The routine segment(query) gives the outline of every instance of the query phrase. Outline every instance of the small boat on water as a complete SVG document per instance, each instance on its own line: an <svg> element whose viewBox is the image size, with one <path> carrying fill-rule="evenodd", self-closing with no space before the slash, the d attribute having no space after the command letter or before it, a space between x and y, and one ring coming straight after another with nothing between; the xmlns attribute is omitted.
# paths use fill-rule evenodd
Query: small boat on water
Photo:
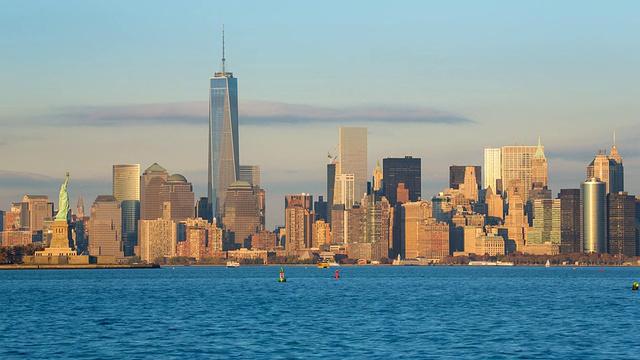
<svg viewBox="0 0 640 360"><path fill-rule="evenodd" d="M240 265L240 263L235 261L227 261L226 266L228 268L238 268Z"/></svg>
<svg viewBox="0 0 640 360"><path fill-rule="evenodd" d="M551 267L550 262L548 258L545 264L545 267L550 267L550 265Z"/></svg>
<svg viewBox="0 0 640 360"><path fill-rule="evenodd" d="M330 266L331 265L327 262L318 262L317 267L320 268L329 268Z"/></svg>

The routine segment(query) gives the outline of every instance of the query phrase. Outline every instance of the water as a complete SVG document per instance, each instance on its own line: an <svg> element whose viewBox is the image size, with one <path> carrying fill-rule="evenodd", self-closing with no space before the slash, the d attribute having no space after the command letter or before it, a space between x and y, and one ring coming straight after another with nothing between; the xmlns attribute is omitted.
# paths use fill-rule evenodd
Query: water
<svg viewBox="0 0 640 360"><path fill-rule="evenodd" d="M114 270L33 270L0 272L0 359L26 358L31 359L136 359L159 358L233 359L396 358L426 358L567 359L639 358L638 337L640 326L640 291L631 291L631 282L640 280L640 268L601 268L465 267L339 267L341 279L333 279L335 268L285 267L287 283L277 283L279 267L242 267L235 269L219 267L167 267L159 269Z"/></svg>

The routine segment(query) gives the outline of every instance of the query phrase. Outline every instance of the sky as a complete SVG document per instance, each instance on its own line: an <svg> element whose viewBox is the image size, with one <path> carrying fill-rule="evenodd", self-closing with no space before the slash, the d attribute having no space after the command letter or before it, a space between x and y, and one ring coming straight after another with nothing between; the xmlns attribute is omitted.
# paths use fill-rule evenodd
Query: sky
<svg viewBox="0 0 640 360"><path fill-rule="evenodd" d="M193 182L196 198L207 195L208 79L221 68L222 25L225 29L226 67L239 81L240 164L261 165L262 188L267 192L267 228L284 223L284 194L306 193L325 196L327 155L337 146L339 126L367 126L369 171L383 158L409 155L422 158L422 195L429 197L448 187L449 165L483 165L483 148L510 145L534 145L541 139L548 160L550 188L555 195L562 188L577 188L586 177L586 167L600 150L611 149L614 131L625 169L625 191L640 195L640 21L640 1L320 1L60 1L3 0L0 17L0 150L0 210L6 210L26 194L47 194L57 205L58 191L67 170L72 175L68 186L72 210L81 191L87 213L96 195L112 194L112 164L138 163L143 171L155 162Z"/></svg>

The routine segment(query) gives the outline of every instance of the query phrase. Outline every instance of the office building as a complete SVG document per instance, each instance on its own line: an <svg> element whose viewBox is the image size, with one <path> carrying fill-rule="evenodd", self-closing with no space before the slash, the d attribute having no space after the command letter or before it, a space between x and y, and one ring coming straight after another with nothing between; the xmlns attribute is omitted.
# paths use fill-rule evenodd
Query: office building
<svg viewBox="0 0 640 360"><path fill-rule="evenodd" d="M315 217L316 221L319 220L323 220L327 223L328 210L327 206L327 202L325 202L323 196L319 196L318 201L314 202L314 204L313 209L315 213Z"/></svg>
<svg viewBox="0 0 640 360"><path fill-rule="evenodd" d="M238 181L243 181L248 183L254 187L260 187L260 165L239 165L239 174Z"/></svg>
<svg viewBox="0 0 640 360"><path fill-rule="evenodd" d="M424 257L424 254L420 248L420 225L433 219L433 209L429 201L421 200L422 201L405 203L401 205L402 209L401 213L400 248L399 254L403 258L414 258L422 254Z"/></svg>
<svg viewBox="0 0 640 360"><path fill-rule="evenodd" d="M621 157L616 146L614 136L614 142L609 155L606 154L606 151L601 151L587 167L587 179L596 178L605 183L606 194L624 191L624 169Z"/></svg>
<svg viewBox="0 0 640 360"><path fill-rule="evenodd" d="M522 180L522 190L523 192L522 199L525 203L529 198L529 192L532 188L532 172L533 160L538 149L544 152L544 148L542 145L538 146L506 146L502 147L501 156L501 169L502 173L501 178L503 186L508 187L512 180ZM507 192L507 198L511 195Z"/></svg>
<svg viewBox="0 0 640 360"><path fill-rule="evenodd" d="M449 168L449 187L453 189L460 189L460 185L465 183L466 174L470 170L466 169L470 167L474 169L475 180L477 184L477 189L481 188L482 175L481 166L469 166L451 165Z"/></svg>
<svg viewBox="0 0 640 360"><path fill-rule="evenodd" d="M502 175L501 168L501 148L484 148L484 172L482 173L483 185L484 189L491 187L494 191L494 193L502 193L501 179Z"/></svg>
<svg viewBox="0 0 640 360"><path fill-rule="evenodd" d="M560 253L574 253L583 252L580 243L580 189L562 189L558 195L561 203L561 236Z"/></svg>
<svg viewBox="0 0 640 360"><path fill-rule="evenodd" d="M100 195L95 200L92 206L90 219L88 222L89 235L88 242L89 242L88 249L89 254L95 256L115 256L116 259L124 257L122 238L122 212L120 202L112 195Z"/></svg>
<svg viewBox="0 0 640 360"><path fill-rule="evenodd" d="M384 196L387 198L391 206L396 206L397 200L397 189L399 183L404 183L404 188L409 190L409 200L412 202L418 201L421 197L421 159L410 156L406 156L403 158L387 158L383 159Z"/></svg>
<svg viewBox="0 0 640 360"><path fill-rule="evenodd" d="M239 178L239 144L238 121L238 89L237 80L231 72L227 72L225 68L224 39L224 32L223 30L222 55L222 66L220 72L216 72L210 80L209 105L209 142L208 165L208 207L211 211L210 222L214 218L222 218L225 205L225 199L229 186Z"/></svg>
<svg viewBox="0 0 640 360"><path fill-rule="evenodd" d="M334 197L335 182L336 170L336 162L332 162L327 165L327 222L331 227L332 223L332 213Z"/></svg>
<svg viewBox="0 0 640 360"><path fill-rule="evenodd" d="M167 178L167 181L161 184L158 199L163 211L161 218L176 221L183 221L190 218L194 218L194 205L195 197L192 185L183 175L175 174Z"/></svg>
<svg viewBox="0 0 640 360"><path fill-rule="evenodd" d="M295 255L301 250L306 249L311 247L312 235L313 213L309 211L300 198L293 198L288 204L285 210L285 233L286 243L285 248L288 254Z"/></svg>
<svg viewBox="0 0 640 360"><path fill-rule="evenodd" d="M23 204L26 204L21 213L21 218L25 219L27 223L23 223L23 227L27 228L34 234L39 231L41 232L44 228L46 219L51 219L53 216L53 203L50 201L48 196L42 195L25 195L23 198Z"/></svg>
<svg viewBox="0 0 640 360"><path fill-rule="evenodd" d="M527 244L540 244L539 245L548 243L555 246L561 246L561 199L536 199L534 202L535 215L533 219L533 228L529 231Z"/></svg>
<svg viewBox="0 0 640 360"><path fill-rule="evenodd" d="M538 143L534 157L532 161L532 172L531 176L532 188L537 188L546 189L548 185L548 171L547 160L544 153L544 150L541 144L541 140L539 137Z"/></svg>
<svg viewBox="0 0 640 360"><path fill-rule="evenodd" d="M581 246L583 252L606 252L607 225L606 216L606 184L595 177L586 181L581 183L580 188L581 214L580 212Z"/></svg>
<svg viewBox="0 0 640 360"><path fill-rule="evenodd" d="M626 192L620 192L618 193L608 193L608 252L612 255L622 255L632 257L637 255L636 232L636 198Z"/></svg>
<svg viewBox="0 0 640 360"><path fill-rule="evenodd" d="M353 174L336 174L335 178L334 189L334 194L333 205L344 205L345 209L348 210L359 200L355 198L355 178Z"/></svg>
<svg viewBox="0 0 640 360"><path fill-rule="evenodd" d="M241 248L248 248L251 246L250 241L250 236L260 231L259 195L249 183L242 181L236 181L229 186L227 191L225 204L224 215L222 221L225 234L225 250L233 250Z"/></svg>
<svg viewBox="0 0 640 360"><path fill-rule="evenodd" d="M155 163L144 171L140 179L140 220L153 220L162 218L163 214L162 205L160 201L160 190L162 186L168 179L169 175L166 169L156 163Z"/></svg>
<svg viewBox="0 0 640 360"><path fill-rule="evenodd" d="M122 229L121 233L125 256L130 256L134 255L134 249L137 244L138 237L137 232L138 221L140 218L140 164L120 164L118 165L113 165L113 196L120 202L122 213Z"/></svg>
<svg viewBox="0 0 640 360"><path fill-rule="evenodd" d="M337 164L336 175L341 174L349 174L353 175L354 187L354 198L356 202L360 201L367 191L368 172L367 169L367 129L363 127L340 127L339 132L339 142L338 146L339 154L339 163Z"/></svg>
<svg viewBox="0 0 640 360"><path fill-rule="evenodd" d="M379 192L382 190L383 186L383 173L382 169L380 165L380 161L378 161L377 160L375 169L372 171L373 187L373 191L375 192Z"/></svg>

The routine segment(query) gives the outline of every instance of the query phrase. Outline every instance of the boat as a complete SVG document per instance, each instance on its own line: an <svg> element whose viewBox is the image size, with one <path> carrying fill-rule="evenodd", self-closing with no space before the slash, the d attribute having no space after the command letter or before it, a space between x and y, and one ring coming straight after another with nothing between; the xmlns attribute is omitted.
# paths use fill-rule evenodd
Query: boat
<svg viewBox="0 0 640 360"><path fill-rule="evenodd" d="M228 268L238 268L240 265L240 263L235 261L227 261L226 266Z"/></svg>
<svg viewBox="0 0 640 360"><path fill-rule="evenodd" d="M548 258L545 264L545 267L550 267L550 262Z"/></svg>
<svg viewBox="0 0 640 360"><path fill-rule="evenodd" d="M330 262L327 264L331 267L339 267L340 265L339 263L335 262Z"/></svg>
<svg viewBox="0 0 640 360"><path fill-rule="evenodd" d="M318 262L317 267L320 268L329 268L330 266L331 265L327 262Z"/></svg>

